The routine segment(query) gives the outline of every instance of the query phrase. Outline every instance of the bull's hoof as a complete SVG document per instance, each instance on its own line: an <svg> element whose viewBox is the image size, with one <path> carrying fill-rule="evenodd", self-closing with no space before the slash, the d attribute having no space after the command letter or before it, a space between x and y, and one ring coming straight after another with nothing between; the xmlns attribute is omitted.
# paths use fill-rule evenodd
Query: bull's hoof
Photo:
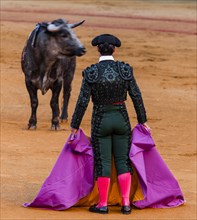
<svg viewBox="0 0 197 220"><path fill-rule="evenodd" d="M60 119L60 121L63 125L64 124L68 122L68 119Z"/></svg>
<svg viewBox="0 0 197 220"><path fill-rule="evenodd" d="M56 131L60 130L60 126L58 125L56 125L52 124L51 129L52 131Z"/></svg>
<svg viewBox="0 0 197 220"><path fill-rule="evenodd" d="M36 130L37 127L35 126L37 125L29 124L28 125L28 130Z"/></svg>

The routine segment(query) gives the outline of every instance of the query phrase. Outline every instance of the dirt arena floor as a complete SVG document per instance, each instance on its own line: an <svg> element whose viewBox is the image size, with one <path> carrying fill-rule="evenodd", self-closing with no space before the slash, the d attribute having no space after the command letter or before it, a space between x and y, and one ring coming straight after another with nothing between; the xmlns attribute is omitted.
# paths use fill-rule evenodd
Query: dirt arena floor
<svg viewBox="0 0 197 220"><path fill-rule="evenodd" d="M42 0L38 1L28 0L1 0L1 220L25 220L92 219L112 219L116 220L129 219L169 219L173 220L177 219L197 219L196 210L196 114L197 107L196 102L196 37L197 33L196 24L196 2L188 0L182 1L176 0L172 1L122 0L79 0L56 1ZM131 215L125 216L119 214L119 207L110 207L110 214L103 216L87 212L89 207L74 207L65 211L52 211L22 207L22 203L31 201L37 193L43 182L50 172L69 134L69 126L71 117L78 95L82 78L81 71L90 64L98 61L98 55L95 48L91 47L90 42L94 36L103 33L110 33L118 36L122 41L122 47L116 50L115 59L122 60L131 64L134 69L135 76L142 92L153 137L156 143L159 152L177 179L185 197L186 203L182 206L170 209L154 209L134 210ZM87 49L87 54L77 59L77 67L72 88L72 93L69 106L69 122L61 125L61 130L57 132L50 130L51 112L49 104L51 95L50 91L43 97L39 91L38 125L36 131L27 131L27 125L30 114L29 97L25 87L24 78L20 64L21 51L31 30L35 27L35 24L41 21L50 21L59 18L63 18L68 20L72 23L85 19L85 23L74 30ZM91 110L92 104L90 103L81 125L82 129L89 135L90 131ZM128 97L127 104L132 126L137 125L136 117L132 103Z"/></svg>

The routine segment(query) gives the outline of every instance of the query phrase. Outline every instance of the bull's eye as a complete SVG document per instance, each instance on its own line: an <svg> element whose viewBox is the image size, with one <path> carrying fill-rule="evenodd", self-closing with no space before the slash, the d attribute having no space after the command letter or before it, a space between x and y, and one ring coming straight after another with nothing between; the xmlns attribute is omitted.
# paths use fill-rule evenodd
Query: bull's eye
<svg viewBox="0 0 197 220"><path fill-rule="evenodd" d="M67 38L69 36L65 33L62 33L59 35L63 38Z"/></svg>

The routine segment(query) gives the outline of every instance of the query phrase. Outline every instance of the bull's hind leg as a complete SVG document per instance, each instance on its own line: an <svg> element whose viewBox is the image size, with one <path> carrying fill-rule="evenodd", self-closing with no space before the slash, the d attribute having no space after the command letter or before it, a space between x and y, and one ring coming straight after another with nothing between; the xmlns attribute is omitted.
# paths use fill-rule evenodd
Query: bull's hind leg
<svg viewBox="0 0 197 220"><path fill-rule="evenodd" d="M54 82L53 88L51 88L52 92L52 97L50 103L52 111L52 122L51 129L54 130L58 130L60 129L59 120L59 116L60 112L59 107L59 96L62 86L62 82L59 82L58 80Z"/></svg>
<svg viewBox="0 0 197 220"><path fill-rule="evenodd" d="M31 107L31 114L28 125L28 129L34 130L35 128L36 130L37 118L36 114L37 110L38 104L37 92L37 88L34 86L33 85L29 80L26 80L26 87L28 91L30 97Z"/></svg>

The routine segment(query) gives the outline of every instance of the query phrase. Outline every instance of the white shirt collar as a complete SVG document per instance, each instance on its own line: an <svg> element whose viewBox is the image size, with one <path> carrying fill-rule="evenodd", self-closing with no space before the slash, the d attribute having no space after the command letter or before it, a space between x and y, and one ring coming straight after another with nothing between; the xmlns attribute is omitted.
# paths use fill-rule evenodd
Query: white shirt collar
<svg viewBox="0 0 197 220"><path fill-rule="evenodd" d="M105 56L100 56L99 61L100 62L101 61L110 60L114 60L114 57L111 55L107 55Z"/></svg>

